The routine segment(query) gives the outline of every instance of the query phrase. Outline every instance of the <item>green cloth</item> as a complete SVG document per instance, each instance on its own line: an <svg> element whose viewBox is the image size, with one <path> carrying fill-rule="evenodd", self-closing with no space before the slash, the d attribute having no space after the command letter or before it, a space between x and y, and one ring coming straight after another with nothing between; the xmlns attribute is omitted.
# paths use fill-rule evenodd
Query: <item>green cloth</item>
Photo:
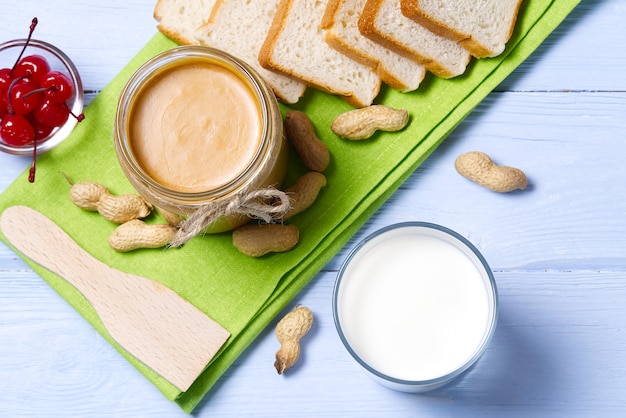
<svg viewBox="0 0 626 418"><path fill-rule="evenodd" d="M107 238L116 226L95 213L83 211L70 202L65 174L74 181L95 181L103 183L115 194L135 192L120 170L113 146L112 131L118 95L132 72L154 55L175 46L171 40L158 33L94 100L85 110L86 118L64 143L38 158L36 183L29 184L26 171L0 196L0 211L17 204L33 207L52 219L86 250L100 260L118 269L157 280L177 292L231 332L232 336L208 367L187 392L183 393L128 354L110 338L90 305L73 287L57 276L27 260L35 271L82 315L169 399L178 403L184 411L191 412L231 364L270 322L347 242L379 207L464 118L488 94L537 48L579 2L579 0L526 0L522 5L514 33L501 57L472 61L465 75L447 81L429 75L416 92L401 93L384 88L376 101L397 108L409 108L411 123L400 133L381 133L368 140L352 142L339 139L330 130L331 121L338 114L351 108L341 99L310 89L295 108L305 111L314 122L317 132L331 150L332 161L326 172L328 183L313 208L292 219L301 231L301 241L293 251L255 259L244 256L233 248L229 233L196 237L180 249L142 250L119 254L108 247ZM292 161L289 180L293 180L303 168ZM153 215L147 222L159 222L158 215Z"/></svg>

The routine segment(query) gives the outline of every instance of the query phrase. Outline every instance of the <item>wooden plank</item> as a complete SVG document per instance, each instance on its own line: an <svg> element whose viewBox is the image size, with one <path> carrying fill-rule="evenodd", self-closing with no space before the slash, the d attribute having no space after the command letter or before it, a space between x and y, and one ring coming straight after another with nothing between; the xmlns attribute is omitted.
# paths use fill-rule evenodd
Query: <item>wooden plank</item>
<svg viewBox="0 0 626 418"><path fill-rule="evenodd" d="M303 342L303 356L288 376L276 376L272 357L279 346L271 329L266 330L247 352L232 367L210 401L201 407L201 416L250 416L261 411L272 411L277 416L333 416L340 411L347 417L395 415L400 416L474 416L487 414L525 417L530 411L544 416L557 413L569 416L607 416L623 409L623 389L626 377L626 361L618 361L626 348L626 308L622 302L626 297L623 272L496 271L500 297L501 314L493 344L474 369L460 382L441 391L425 395L407 395L382 388L363 373L344 350L328 317L324 314ZM6 334L14 344L3 345L0 361L0 376L14 378L14 385L3 385L2 410L23 412L30 416L77 416L88 411L98 411L100 417L120 413L159 417L184 416L165 402L111 350L107 343L78 326L81 320L70 310L61 309L55 318L50 318L47 312L33 313L40 318L21 318L24 304L18 299L36 293L39 300L50 298L53 306L55 295L38 286L28 286L24 289L15 288L0 299L3 312L14 312L16 320ZM297 302L307 304L315 313L328 311L335 273L326 271L306 289ZM276 397L286 400L276 408ZM54 327L42 333L42 324ZM135 399L142 399L141 406L134 403Z"/></svg>
<svg viewBox="0 0 626 418"><path fill-rule="evenodd" d="M626 96L617 93L494 93L478 107L427 160L353 240L361 239L367 234L390 223L412 220L442 223L467 237L484 252L493 268L504 268L524 265L548 268L574 268L588 264L590 260L617 265L624 262L626 255L626 223L622 214L626 212L626 169L622 160L624 116L626 112ZM486 152L498 163L517 167L525 171L531 183L527 190L508 194L498 194L487 190L459 176L454 169L454 159L462 153L473 150Z"/></svg>

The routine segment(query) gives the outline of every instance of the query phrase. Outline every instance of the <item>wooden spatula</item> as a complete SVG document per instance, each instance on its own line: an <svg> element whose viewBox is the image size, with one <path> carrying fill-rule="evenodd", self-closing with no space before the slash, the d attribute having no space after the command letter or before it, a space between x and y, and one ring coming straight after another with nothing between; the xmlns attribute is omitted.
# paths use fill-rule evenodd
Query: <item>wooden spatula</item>
<svg viewBox="0 0 626 418"><path fill-rule="evenodd" d="M12 245L30 259L71 283L91 304L111 336L127 351L182 391L186 391L229 337L229 332L170 289L153 280L119 271L99 261L86 252L52 221L36 210L23 206L14 206L6 209L0 219L0 226L5 236Z"/></svg>

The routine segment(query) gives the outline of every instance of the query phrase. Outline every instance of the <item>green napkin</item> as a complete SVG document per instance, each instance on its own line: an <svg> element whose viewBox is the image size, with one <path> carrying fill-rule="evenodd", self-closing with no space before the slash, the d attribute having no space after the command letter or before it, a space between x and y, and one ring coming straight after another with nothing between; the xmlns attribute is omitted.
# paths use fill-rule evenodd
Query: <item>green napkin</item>
<svg viewBox="0 0 626 418"><path fill-rule="evenodd" d="M118 95L132 72L154 55L176 45L158 32L85 110L86 118L62 144L38 158L36 183L28 184L26 171L0 196L0 211L17 204L33 207L52 219L86 250L100 260L118 269L157 280L177 292L231 332L232 336L208 367L187 392L183 393L124 351L107 333L91 306L73 287L57 276L27 260L36 271L169 399L178 403L184 411L190 412L237 357L270 322L348 241L362 225L475 106L538 47L581 0L526 0L522 6L514 34L501 57L472 61L465 75L451 80L444 80L428 76L416 92L405 94L384 88L376 101L393 107L410 109L411 124L400 133L381 133L368 140L357 142L344 141L332 134L329 128L333 117L351 108L342 100L311 89L295 107L304 111L312 118L319 135L331 149L332 161L326 172L328 183L313 208L293 218L301 233L301 241L293 251L253 259L242 255L232 247L230 233L196 237L180 249L140 250L130 253L117 253L108 247L107 239L116 226L94 213L83 211L70 203L65 175L74 181L95 181L103 183L115 194L135 192L119 168L112 140L112 130ZM288 181L293 180L303 169L293 160ZM158 215L151 215L147 222L159 222Z"/></svg>

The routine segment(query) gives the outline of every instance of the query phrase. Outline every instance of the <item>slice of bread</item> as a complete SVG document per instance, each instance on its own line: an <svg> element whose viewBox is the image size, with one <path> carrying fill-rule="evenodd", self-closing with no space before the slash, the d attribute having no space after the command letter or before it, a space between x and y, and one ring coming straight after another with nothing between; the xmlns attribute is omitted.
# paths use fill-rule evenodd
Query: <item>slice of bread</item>
<svg viewBox="0 0 626 418"><path fill-rule="evenodd" d="M382 81L394 89L407 92L418 88L425 75L425 68L416 62L397 53L363 36L360 32L358 26L358 20L365 4L366 0L329 0L321 26L324 31L324 40L335 49L371 68L378 74Z"/></svg>
<svg viewBox="0 0 626 418"><path fill-rule="evenodd" d="M155 19L158 23L157 27L160 32L182 45L197 44L198 42L196 39L197 29L206 24L211 14L211 12L217 0L195 0L191 1L183 0L158 0L155 6L153 13Z"/></svg>
<svg viewBox="0 0 626 418"><path fill-rule="evenodd" d="M276 14L280 0L264 0L252 2L245 0L217 0L208 22L200 28L195 35L197 40L201 43L227 52L241 59L255 69L272 89L277 97L285 103L296 103L302 96L306 89L306 84L300 80L266 69L259 64L258 57L261 47ZM201 0L192 0L196 2Z"/></svg>
<svg viewBox="0 0 626 418"><path fill-rule="evenodd" d="M356 107L369 106L380 92L381 80L369 67L355 61L331 47L323 40L323 30L319 27L329 0L282 0L267 37L259 53L259 61L263 67L300 79L309 85L326 92L342 96L347 102Z"/></svg>
<svg viewBox="0 0 626 418"><path fill-rule="evenodd" d="M401 0L401 8L404 15L429 28L434 32L453 40L457 42L478 58L497 56L504 51L506 42L510 39L522 0Z"/></svg>
<svg viewBox="0 0 626 418"><path fill-rule="evenodd" d="M422 25L408 18L401 13L399 0L367 0L364 7L358 23L359 29L363 35L382 45L416 61L438 77L449 78L463 74L471 58L468 51L455 42L432 32Z"/></svg>

